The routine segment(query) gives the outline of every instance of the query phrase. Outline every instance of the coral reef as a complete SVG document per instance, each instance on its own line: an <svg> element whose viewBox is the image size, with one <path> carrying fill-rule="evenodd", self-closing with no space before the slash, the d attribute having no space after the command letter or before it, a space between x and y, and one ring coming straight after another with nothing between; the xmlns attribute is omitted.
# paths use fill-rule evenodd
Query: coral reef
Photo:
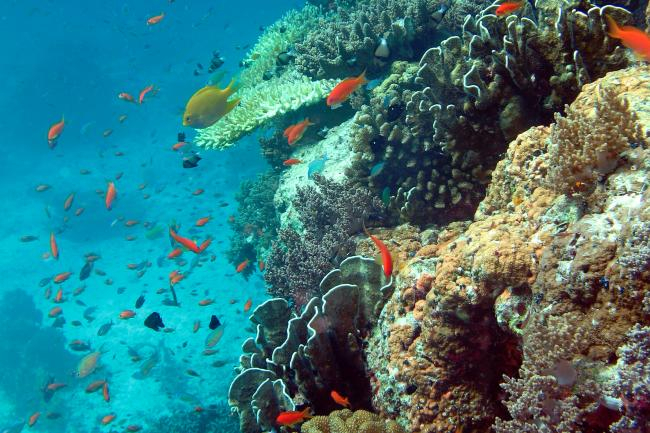
<svg viewBox="0 0 650 433"><path fill-rule="evenodd" d="M304 424L300 430L304 433L405 433L404 429L394 421L390 420L387 421L376 415L370 412L362 410L352 411L344 408L343 410L335 411L326 416L316 416Z"/></svg>
<svg viewBox="0 0 650 433"><path fill-rule="evenodd" d="M295 219L279 231L278 240L273 246L267 260L267 271L265 275L269 293L291 300L300 306L313 296L318 295L318 284L328 271L335 267L353 250L354 242L350 239L351 235L360 231L362 223L371 213L379 213L381 206L377 199L362 188L353 186L344 182L336 182L319 175L314 175L314 186L298 187L294 201Z"/></svg>
<svg viewBox="0 0 650 433"><path fill-rule="evenodd" d="M151 424L148 430L160 433L199 433L206 432L235 433L239 433L239 426L237 421L237 417L231 414L228 405L224 403L218 403L209 406L200 412L184 410L175 412L171 415L161 417Z"/></svg>
<svg viewBox="0 0 650 433"><path fill-rule="evenodd" d="M195 139L196 144L207 149L223 149L231 146L240 138L256 129L272 119L306 106L319 102L329 93L336 83L334 80L327 80L313 81L292 69L287 71L266 81L260 81L248 87L244 87L237 91L237 96L241 101L229 114L213 125L207 128L199 130Z"/></svg>
<svg viewBox="0 0 650 433"><path fill-rule="evenodd" d="M256 180L243 181L240 186L240 190L236 197L238 204L237 215L228 220L233 233L229 240L230 245L226 255L230 263L236 266L245 260L254 263L263 257L271 244L271 240L276 236L279 225L279 219L274 204L273 199L278 186L278 175L272 171L258 176ZM246 277L253 272L254 266L247 266L241 273Z"/></svg>
<svg viewBox="0 0 650 433"><path fill-rule="evenodd" d="M494 15L495 4L475 16L466 16L460 36L452 36L426 51L417 66L395 63L391 75L374 92L369 104L363 106L355 118L359 128L356 136L355 157L349 176L380 194L383 188L390 193L392 207L402 220L418 223L445 222L469 217L483 196L489 176L507 142L529 127L551 120L553 113L575 98L581 86L627 64L627 53L606 37L603 15L608 13L623 22L631 21L631 13L611 5L602 8L579 4L557 8L546 2L539 2L537 18L527 6L522 14L499 18ZM370 169L378 163L386 164L380 177L369 176Z"/></svg>
<svg viewBox="0 0 650 433"><path fill-rule="evenodd" d="M554 127L533 127L513 141L494 171L485 197L471 223L455 223L420 234L422 245L408 263L400 266L393 295L385 306L366 350L369 366L375 375L373 405L383 415L395 418L411 432L489 431L494 420L502 431L541 431L528 422L538 413L549 431L599 431L604 431L623 414L601 402L604 379L616 362L617 349L626 343L625 332L637 323L648 326L644 305L650 279L643 262L643 233L648 233L648 143L631 143L616 156L618 165L600 179L589 194L563 194L547 188ZM650 128L650 111L648 107L650 69L646 66L613 72L585 88L568 111L575 122L590 122L599 100L600 109L619 110L611 116L637 119L643 132ZM504 386L512 393L510 399L498 388L504 374L509 378ZM642 265L629 274L620 262ZM550 400L539 399L539 391L544 389ZM575 377L571 387L561 378ZM580 336L580 345L570 343ZM504 407L497 402L507 398ZM548 350L556 344L561 349Z"/></svg>

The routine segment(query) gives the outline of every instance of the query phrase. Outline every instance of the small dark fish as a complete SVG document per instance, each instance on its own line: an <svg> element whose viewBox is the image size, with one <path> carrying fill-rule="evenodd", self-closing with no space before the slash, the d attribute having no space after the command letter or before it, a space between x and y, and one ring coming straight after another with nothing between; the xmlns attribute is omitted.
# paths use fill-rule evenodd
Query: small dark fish
<svg viewBox="0 0 650 433"><path fill-rule="evenodd" d="M75 300L75 302L77 305L83 306L87 306L87 304L85 304L82 300L79 299Z"/></svg>
<svg viewBox="0 0 650 433"><path fill-rule="evenodd" d="M43 287L49 283L52 279L52 277L44 277L46 278L42 278L39 283L39 287Z"/></svg>
<svg viewBox="0 0 650 433"><path fill-rule="evenodd" d="M189 369L185 372L189 375L195 377L200 377L200 375L196 371L192 369Z"/></svg>
<svg viewBox="0 0 650 433"><path fill-rule="evenodd" d="M61 414L57 412L48 412L46 416L46 418L52 420L57 419L61 417Z"/></svg>
<svg viewBox="0 0 650 433"><path fill-rule="evenodd" d="M160 329L165 327L165 326L159 313L155 312L153 312L145 319L144 324L147 327L155 331L159 331Z"/></svg>
<svg viewBox="0 0 650 433"><path fill-rule="evenodd" d="M25 235L20 238L21 242L30 242L34 241L38 239L38 237L33 235Z"/></svg>
<svg viewBox="0 0 650 433"><path fill-rule="evenodd" d="M211 318L209 325L210 330L214 330L221 325L221 324L218 318L214 315L212 315Z"/></svg>
<svg viewBox="0 0 650 433"><path fill-rule="evenodd" d="M71 322L71 326L72 325L76 327L80 326L83 324L78 320L74 320Z"/></svg>
<svg viewBox="0 0 650 433"><path fill-rule="evenodd" d="M179 306L179 304L172 299L166 298L162 300L162 304L166 306Z"/></svg>
<svg viewBox="0 0 650 433"><path fill-rule="evenodd" d="M123 294L125 292L126 288L127 287L119 287L117 290L117 294Z"/></svg>
<svg viewBox="0 0 650 433"><path fill-rule="evenodd" d="M79 278L82 281L88 278L93 268L93 262L91 261L87 261L80 271Z"/></svg>
<svg viewBox="0 0 650 433"><path fill-rule="evenodd" d="M140 295L137 299L135 303L135 308L137 309L141 308L145 301L145 299L144 295Z"/></svg>
<svg viewBox="0 0 650 433"><path fill-rule="evenodd" d="M88 307L83 313L83 317L89 322L92 322L95 318L93 315L97 308L96 306L90 306L92 307Z"/></svg>
<svg viewBox="0 0 650 433"><path fill-rule="evenodd" d="M183 168L194 168L198 166L198 162L202 159L198 154L194 154L190 156L183 158L183 160L182 164Z"/></svg>
<svg viewBox="0 0 650 433"><path fill-rule="evenodd" d="M218 204L220 208L221 207L225 207L229 206L229 203L225 202L222 202Z"/></svg>
<svg viewBox="0 0 650 433"><path fill-rule="evenodd" d="M96 274L100 276L105 276L106 274L106 272L100 269L96 269L95 271L95 275Z"/></svg>
<svg viewBox="0 0 650 433"><path fill-rule="evenodd" d="M65 318L62 316L58 316L52 325L52 327L58 328L62 328L63 326L66 322Z"/></svg>
<svg viewBox="0 0 650 433"><path fill-rule="evenodd" d="M103 336L107 334L109 332L113 325L113 321L111 321L111 322L103 324L98 330L97 335L99 336Z"/></svg>

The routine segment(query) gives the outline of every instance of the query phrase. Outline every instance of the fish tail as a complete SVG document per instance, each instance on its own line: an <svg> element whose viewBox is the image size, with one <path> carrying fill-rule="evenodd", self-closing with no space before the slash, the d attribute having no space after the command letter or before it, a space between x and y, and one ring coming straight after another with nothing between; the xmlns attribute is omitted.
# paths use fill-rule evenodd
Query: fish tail
<svg viewBox="0 0 650 433"><path fill-rule="evenodd" d="M607 32L609 36L615 38L620 39L621 35L620 34L620 28L617 23L611 16L605 14L605 18L607 22L608 26L608 32Z"/></svg>

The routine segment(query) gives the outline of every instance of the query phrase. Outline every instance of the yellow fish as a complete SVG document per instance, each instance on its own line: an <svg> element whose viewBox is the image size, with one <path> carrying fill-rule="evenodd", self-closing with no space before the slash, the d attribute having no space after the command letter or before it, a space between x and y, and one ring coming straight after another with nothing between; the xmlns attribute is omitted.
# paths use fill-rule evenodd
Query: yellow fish
<svg viewBox="0 0 650 433"><path fill-rule="evenodd" d="M186 106L183 116L183 125L199 129L211 126L237 106L241 99L235 99L228 102L229 97L236 92L237 88L234 86L235 80L233 79L225 89L221 89L217 86L209 85L202 88L195 93L189 100Z"/></svg>
<svg viewBox="0 0 650 433"><path fill-rule="evenodd" d="M97 367L101 352L97 351L89 354L83 357L80 361L77 368L77 377L83 378L89 375L94 372Z"/></svg>

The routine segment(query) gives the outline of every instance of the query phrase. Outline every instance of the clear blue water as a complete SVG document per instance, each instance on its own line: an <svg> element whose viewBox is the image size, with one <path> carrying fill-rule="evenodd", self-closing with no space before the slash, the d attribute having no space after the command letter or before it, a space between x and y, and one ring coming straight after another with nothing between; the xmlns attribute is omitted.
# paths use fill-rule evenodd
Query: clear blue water
<svg viewBox="0 0 650 433"><path fill-rule="evenodd" d="M249 296L256 305L266 297L259 273L246 282L225 260L229 231L226 219L236 211L234 196L241 181L267 169L254 136L243 139L237 146L225 152L203 152L199 168L189 170L181 168L181 154L170 150L179 132L186 132L190 141L194 131L181 127L181 112L188 98L208 81L209 74L194 76L197 62L206 68L215 49L227 59L222 68L235 73L246 49L236 49L257 40L260 25L269 25L289 9L300 5L297 1L220 2L203 0L79 2L81 1L3 1L0 23L2 46L0 90L2 130L0 209L0 261L4 276L0 291L0 372L0 431L25 421L37 410L42 416L30 431L122 431L130 424L149 426L161 415L224 403L241 344L250 334L242 307ZM161 258L172 250L167 235L151 240L145 237L144 221L166 225L174 219L186 235L197 218L210 215L214 219L196 233L197 238L214 237L210 251L216 259L197 268L179 287L180 308L161 305L166 294L155 294L159 288L165 288L174 264ZM80 379L73 376L79 359L88 352L70 351L67 345L78 338L102 353L98 369L91 377ZM201 355L210 315L217 314L227 327L214 356ZM117 99L119 92L137 93L151 83L160 89L140 106ZM63 288L63 328L52 328L53 319L48 317L57 289ZM154 333L141 324L151 311L159 311L172 333ZM111 402L84 391L90 380L107 379L110 384ZM115 183L119 194L112 211L106 211L101 193L119 172L124 174ZM67 123L55 149L48 149L47 129L64 116ZM81 283L78 277L86 252L100 255L89 278ZM164 354L147 378L138 380L132 377L155 352ZM146 301L133 320L119 320L119 312L132 307L137 297L144 292ZM55 232L60 252L59 261L42 257L49 249L49 232ZM60 285L39 286L41 280L63 272L72 272L71 278ZM43 390L48 380L68 385L45 402ZM141 279L127 264L152 262ZM146 18L163 12L167 15L159 25L146 26ZM109 427L100 427L99 418L114 413L117 419ZM97 336L98 327L113 320L114 326L104 337ZM72 207L66 213L62 205L69 193L76 193ZM83 318L86 308L95 306L94 321ZM198 299L214 298L215 304L199 308ZM134 361L127 348L136 348L143 360ZM52 186L45 192L34 191L39 183ZM191 332L195 320L202 322L198 333ZM140 224L125 228L125 220L137 220ZM188 368L198 372L200 379L185 373ZM21 242L23 235L38 238L31 242ZM44 291L52 286L52 297L45 299ZM84 292L74 296L73 291L84 284ZM201 196L191 195L198 188L206 190ZM73 214L80 206L85 209L79 217ZM219 368L211 365L217 360L225 364Z"/></svg>

